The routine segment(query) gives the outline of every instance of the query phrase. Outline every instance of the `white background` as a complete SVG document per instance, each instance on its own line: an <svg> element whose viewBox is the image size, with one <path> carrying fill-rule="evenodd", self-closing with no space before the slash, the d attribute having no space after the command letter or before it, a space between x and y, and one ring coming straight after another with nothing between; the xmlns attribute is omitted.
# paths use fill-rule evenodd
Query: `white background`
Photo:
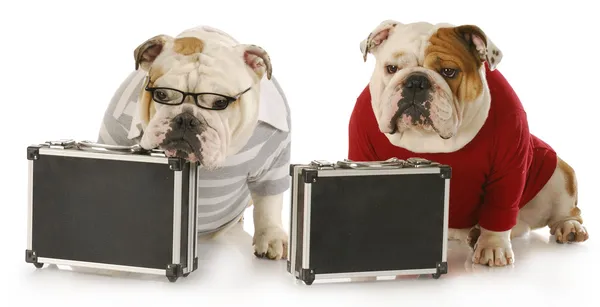
<svg viewBox="0 0 600 307"><path fill-rule="evenodd" d="M227 1L223 0L169 1L122 1L122 5L104 4L99 1L55 1L2 1L0 57L2 158L3 163L1 242L0 262L3 266L0 292L4 300L19 300L9 304L77 306L116 304L179 306L247 306L382 305L438 304L461 306L510 306L524 302L544 306L593 306L598 257L599 213L597 150L600 61L598 57L598 12L593 1L460 1L347 1ZM147 39L161 33L175 35L185 29L204 24L225 30L242 42L260 45L270 53L276 77L284 89L292 109L293 130L292 161L303 164L314 159L344 159L347 153L347 122L357 96L368 82L374 61L371 56L364 64L358 44L383 19L395 19L402 22L424 21L479 25L505 53L499 68L518 93L528 113L531 131L553 146L578 172L580 191L579 204L592 237L586 244L562 246L553 243L546 228L514 243L517 260L515 267L489 270L469 264L468 251L452 245L449 256L450 272L438 280L402 280L371 283L313 285L309 287L294 283L285 270L285 262L270 262L253 259L248 233L235 233L216 243L203 257L199 271L173 284L163 279L150 279L139 276L108 277L49 269L37 270L25 262L27 162L24 151L27 145L57 138L95 139L104 110L115 89L134 67L133 49ZM252 233L251 210L244 229ZM283 220L288 225L287 193Z"/></svg>

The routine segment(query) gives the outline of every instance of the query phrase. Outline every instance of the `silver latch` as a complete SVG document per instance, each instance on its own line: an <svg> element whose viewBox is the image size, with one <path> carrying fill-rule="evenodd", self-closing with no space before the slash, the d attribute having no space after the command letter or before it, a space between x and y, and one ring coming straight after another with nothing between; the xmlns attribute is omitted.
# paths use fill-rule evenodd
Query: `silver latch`
<svg viewBox="0 0 600 307"><path fill-rule="evenodd" d="M166 155L165 151L158 148L156 148L149 150L149 152L150 156L161 157L166 157Z"/></svg>
<svg viewBox="0 0 600 307"><path fill-rule="evenodd" d="M323 160L314 160L312 161L311 161L310 165L313 166L317 167L319 170L326 169L334 169L335 164L329 161Z"/></svg>
<svg viewBox="0 0 600 307"><path fill-rule="evenodd" d="M411 166L416 167L427 167L437 165L439 164L423 158L417 157L411 157L406 160Z"/></svg>
<svg viewBox="0 0 600 307"><path fill-rule="evenodd" d="M353 169L362 169L385 168L401 168L406 165L406 161L396 158L391 158L384 161L354 161L346 159L341 161L338 161L336 166L340 168Z"/></svg>
<svg viewBox="0 0 600 307"><path fill-rule="evenodd" d="M43 144L53 149L67 149L72 148L76 146L76 141L72 139L58 139L60 140L48 141Z"/></svg>

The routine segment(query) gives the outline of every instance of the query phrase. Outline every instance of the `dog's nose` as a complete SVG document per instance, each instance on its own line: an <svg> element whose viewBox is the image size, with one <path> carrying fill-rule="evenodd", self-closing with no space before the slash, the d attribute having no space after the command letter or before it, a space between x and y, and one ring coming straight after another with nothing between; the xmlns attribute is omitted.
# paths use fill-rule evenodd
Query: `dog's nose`
<svg viewBox="0 0 600 307"><path fill-rule="evenodd" d="M419 73L415 73L407 78L405 82L405 87L410 89L417 90L426 90L431 88L431 84L427 76L423 74Z"/></svg>
<svg viewBox="0 0 600 307"><path fill-rule="evenodd" d="M196 128L200 125L200 121L195 117L191 114L187 112L184 112L180 114L173 118L174 125L176 129L194 129Z"/></svg>

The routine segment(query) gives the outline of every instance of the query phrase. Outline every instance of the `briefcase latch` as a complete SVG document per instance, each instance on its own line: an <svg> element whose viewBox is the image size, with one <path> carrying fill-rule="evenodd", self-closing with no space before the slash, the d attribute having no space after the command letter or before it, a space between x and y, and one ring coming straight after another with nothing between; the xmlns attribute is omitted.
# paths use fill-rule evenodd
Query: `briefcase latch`
<svg viewBox="0 0 600 307"><path fill-rule="evenodd" d="M310 165L315 167L320 170L327 169L334 169L335 165L335 164L329 161L323 160L314 160L312 161L311 161Z"/></svg>
<svg viewBox="0 0 600 307"><path fill-rule="evenodd" d="M336 166L340 168L349 169L363 169L386 168L384 169L393 168L402 168L406 165L406 161L401 159L395 158L391 158L384 161L354 161L347 159L340 161L338 161Z"/></svg>
<svg viewBox="0 0 600 307"><path fill-rule="evenodd" d="M406 160L409 165L410 163L410 166L419 168L420 167L428 167L432 166L439 165L439 163L428 160L423 158L417 157L411 157Z"/></svg>
<svg viewBox="0 0 600 307"><path fill-rule="evenodd" d="M61 139L57 140L44 142L46 143L44 145L50 148L57 149L67 149L72 148L76 146L76 141L72 139Z"/></svg>

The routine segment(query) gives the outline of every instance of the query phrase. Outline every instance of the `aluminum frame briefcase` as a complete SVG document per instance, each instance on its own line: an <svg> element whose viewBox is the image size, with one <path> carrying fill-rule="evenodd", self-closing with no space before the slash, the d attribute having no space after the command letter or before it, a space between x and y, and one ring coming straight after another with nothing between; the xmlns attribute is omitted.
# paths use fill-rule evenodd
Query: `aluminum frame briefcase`
<svg viewBox="0 0 600 307"><path fill-rule="evenodd" d="M430 274L436 279L447 272L447 236L451 166L415 157L406 160L394 159L372 162L356 162L345 160L334 163L316 160L308 164L290 164L290 175L292 180L290 226L288 252L287 271L306 285L310 285L316 280L361 277L374 277Z"/></svg>
<svg viewBox="0 0 600 307"><path fill-rule="evenodd" d="M130 147L99 144L85 141L60 140L27 147L27 157L29 165L28 200L28 235L25 261L40 269L45 264L52 264L150 274L164 275L172 282L195 271L198 266L196 224L196 177L197 165L179 158L168 158L159 150L147 151L136 145Z"/></svg>

